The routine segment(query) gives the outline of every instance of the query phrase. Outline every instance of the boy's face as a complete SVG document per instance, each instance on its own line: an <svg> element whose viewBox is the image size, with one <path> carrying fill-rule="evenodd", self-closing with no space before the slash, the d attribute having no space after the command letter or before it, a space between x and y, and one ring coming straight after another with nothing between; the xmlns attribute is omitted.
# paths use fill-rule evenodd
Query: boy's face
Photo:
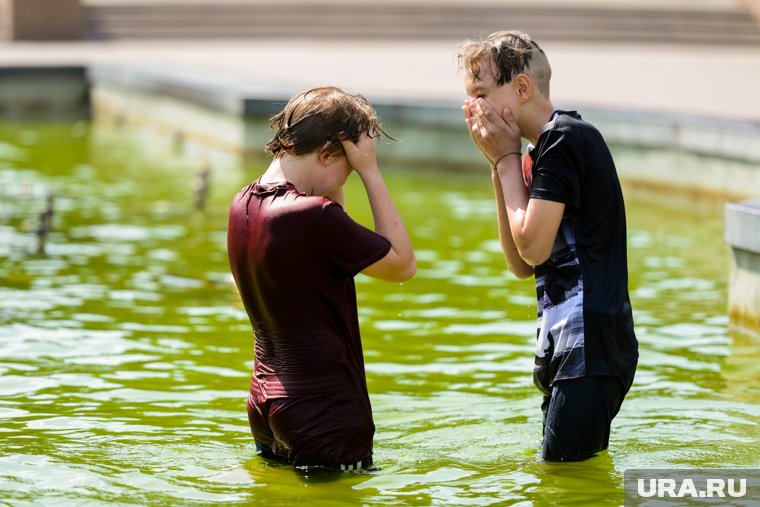
<svg viewBox="0 0 760 507"><path fill-rule="evenodd" d="M493 75L490 60L483 60L479 62L480 68L480 75L476 77L468 67L465 72L465 89L468 96L473 99L482 98L488 102L494 109L500 113L506 108L508 109L517 117L519 105L514 87L514 81L502 85L498 85Z"/></svg>

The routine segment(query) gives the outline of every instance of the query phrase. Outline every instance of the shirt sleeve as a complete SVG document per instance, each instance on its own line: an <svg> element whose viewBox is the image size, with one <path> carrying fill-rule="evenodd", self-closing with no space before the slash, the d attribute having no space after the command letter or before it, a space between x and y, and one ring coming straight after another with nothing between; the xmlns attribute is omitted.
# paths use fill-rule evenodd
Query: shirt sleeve
<svg viewBox="0 0 760 507"><path fill-rule="evenodd" d="M568 206L578 208L581 202L581 187L584 159L581 147L576 139L572 136L560 131L552 131L545 133L550 136L544 149L535 165L534 179L530 197L564 203Z"/></svg>
<svg viewBox="0 0 760 507"><path fill-rule="evenodd" d="M338 204L331 202L324 207L320 225L321 229L319 234L321 247L330 262L342 272L350 276L354 276L366 268L384 257L390 250L391 244L387 239L356 222Z"/></svg>

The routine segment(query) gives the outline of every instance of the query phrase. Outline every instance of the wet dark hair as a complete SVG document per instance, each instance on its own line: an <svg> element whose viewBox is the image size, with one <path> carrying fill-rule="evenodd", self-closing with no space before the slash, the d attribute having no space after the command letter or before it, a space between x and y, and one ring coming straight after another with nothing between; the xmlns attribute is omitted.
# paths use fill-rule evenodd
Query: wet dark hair
<svg viewBox="0 0 760 507"><path fill-rule="evenodd" d="M460 67L469 70L477 78L482 79L481 67L484 62L490 62L492 73L497 85L501 86L512 81L520 73L533 75L540 90L545 97L549 98L549 83L551 75L551 69L543 49L527 34L517 31L500 31L493 33L481 41L468 41L462 45L458 57Z"/></svg>
<svg viewBox="0 0 760 507"><path fill-rule="evenodd" d="M275 131L274 136L265 146L266 152L278 157L285 153L301 155L324 149L326 154L336 156L344 154L340 140L358 141L364 132L375 139L384 135L390 138L381 127L376 112L362 95L347 93L337 87L318 87L299 93L290 99L282 111L269 119L269 127Z"/></svg>

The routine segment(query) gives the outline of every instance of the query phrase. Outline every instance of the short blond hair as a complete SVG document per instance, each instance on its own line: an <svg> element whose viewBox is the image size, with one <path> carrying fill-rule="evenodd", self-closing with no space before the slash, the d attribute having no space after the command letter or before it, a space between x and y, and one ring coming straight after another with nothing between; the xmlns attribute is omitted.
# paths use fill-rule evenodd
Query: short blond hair
<svg viewBox="0 0 760 507"><path fill-rule="evenodd" d="M541 48L528 34L517 31L501 31L493 33L481 41L473 40L468 41L463 44L458 55L460 68L468 70L478 79L482 79L481 74L483 61L491 62L490 68L495 81L499 86L510 82L519 74L526 74L531 76L542 94L548 99L550 91L551 68L545 53Z"/></svg>

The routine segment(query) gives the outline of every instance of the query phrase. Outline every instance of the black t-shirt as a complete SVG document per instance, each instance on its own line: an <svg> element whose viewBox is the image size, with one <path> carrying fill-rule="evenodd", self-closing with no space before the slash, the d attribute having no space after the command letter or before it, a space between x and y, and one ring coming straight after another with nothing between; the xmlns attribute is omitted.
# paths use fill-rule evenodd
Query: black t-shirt
<svg viewBox="0 0 760 507"><path fill-rule="evenodd" d="M565 203L565 211L550 258L535 268L538 303L538 324L534 383L548 395L553 381L595 375L615 375L635 367L638 359L638 344L634 333L632 313L628 291L625 211L623 197L613 159L602 135L576 112L557 111L541 131L536 145L529 153L532 160L532 185L530 197Z"/></svg>

